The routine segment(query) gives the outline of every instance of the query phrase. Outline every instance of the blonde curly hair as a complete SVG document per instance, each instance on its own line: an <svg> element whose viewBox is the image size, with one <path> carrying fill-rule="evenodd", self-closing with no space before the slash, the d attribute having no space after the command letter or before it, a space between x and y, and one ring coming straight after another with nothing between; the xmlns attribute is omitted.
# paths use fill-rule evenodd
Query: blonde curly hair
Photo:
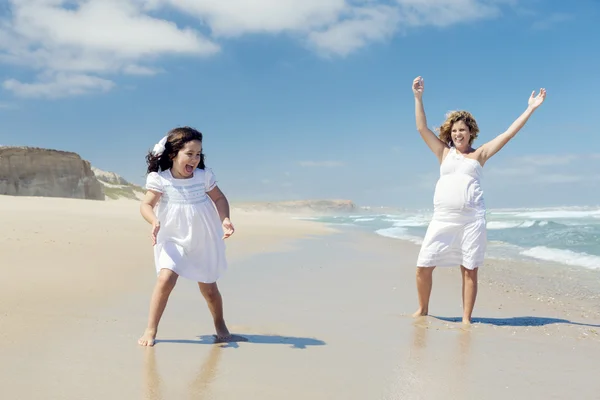
<svg viewBox="0 0 600 400"><path fill-rule="evenodd" d="M468 126L471 136L470 135L469 145L471 145L478 135L479 129L476 121L474 117L469 112L465 111L452 111L447 114L445 122L438 128L440 140L445 143L452 147L453 145L451 134L452 127L457 121L462 121Z"/></svg>

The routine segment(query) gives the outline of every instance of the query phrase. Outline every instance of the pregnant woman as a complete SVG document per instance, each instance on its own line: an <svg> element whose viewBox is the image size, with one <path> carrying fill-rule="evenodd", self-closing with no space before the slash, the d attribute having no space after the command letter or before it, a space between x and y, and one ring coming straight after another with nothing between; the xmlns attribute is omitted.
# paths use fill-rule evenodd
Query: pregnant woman
<svg viewBox="0 0 600 400"><path fill-rule="evenodd" d="M428 128L422 100L425 85L421 76L414 79L412 87L415 99L416 126L421 136L440 163L440 177L435 187L433 216L424 238L417 262L416 280L418 293L419 308L413 316L428 316L433 271L436 266L445 267L454 267L460 265L462 278L463 324L470 324L477 293L477 270L483 264L487 241L484 197L480 183L483 167L488 159L498 152L525 124L532 114L543 102L546 96L546 90L542 88L536 97L532 91L526 111L503 133L476 149L471 146L477 137L479 129L475 120L469 112L457 111L450 113L440 129L439 138Z"/></svg>

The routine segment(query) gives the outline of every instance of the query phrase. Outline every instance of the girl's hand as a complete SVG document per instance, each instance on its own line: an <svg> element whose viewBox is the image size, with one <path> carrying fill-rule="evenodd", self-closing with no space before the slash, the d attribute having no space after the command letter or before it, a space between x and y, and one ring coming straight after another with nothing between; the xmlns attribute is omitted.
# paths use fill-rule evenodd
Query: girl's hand
<svg viewBox="0 0 600 400"><path fill-rule="evenodd" d="M423 78L420 76L413 80L412 90L416 98L417 98L421 99L424 91L424 82Z"/></svg>
<svg viewBox="0 0 600 400"><path fill-rule="evenodd" d="M230 218L225 218L223 221L223 239L227 239L230 236L234 234L232 233L236 231L235 230L233 227L233 225L229 219Z"/></svg>
<svg viewBox="0 0 600 400"><path fill-rule="evenodd" d="M531 95L528 101L528 105L531 109L535 110L537 108L542 104L545 99L546 95L546 90L543 88L541 88L540 91L537 96L534 97L535 91L536 90L532 91Z"/></svg>
<svg viewBox="0 0 600 400"><path fill-rule="evenodd" d="M152 233L151 231L152 244L155 245L157 241L157 235L160 228L160 222L157 220L156 219L152 225Z"/></svg>
<svg viewBox="0 0 600 400"><path fill-rule="evenodd" d="M234 227L229 218L225 218L222 223L223 231L224 229L224 234L223 239L226 239L231 236L234 232Z"/></svg>

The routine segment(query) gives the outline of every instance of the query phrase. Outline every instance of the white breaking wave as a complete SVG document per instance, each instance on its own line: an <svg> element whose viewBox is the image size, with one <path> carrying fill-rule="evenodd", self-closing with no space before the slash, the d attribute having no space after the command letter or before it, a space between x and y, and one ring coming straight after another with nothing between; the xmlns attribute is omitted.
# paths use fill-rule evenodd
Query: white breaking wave
<svg viewBox="0 0 600 400"><path fill-rule="evenodd" d="M494 212L491 214L502 215L531 219L575 219L596 218L600 218L600 209L588 210L580 210L558 209L553 210L532 210L524 211L502 212Z"/></svg>
<svg viewBox="0 0 600 400"><path fill-rule="evenodd" d="M523 255L541 260L561 263L573 266L578 266L593 269L600 269L600 256L591 255L586 253L580 253L569 250L565 250L545 247L546 246L539 246L520 252Z"/></svg>
<svg viewBox="0 0 600 400"><path fill-rule="evenodd" d="M527 221L491 221L487 222L487 229L496 230L506 229L519 228L527 228L531 227L535 225L536 221L532 220ZM538 225L542 226L542 222ZM548 224L544 220L545 224Z"/></svg>
<svg viewBox="0 0 600 400"><path fill-rule="evenodd" d="M409 241L418 245L422 245L422 238L415 236L407 234L407 230L403 228L399 227L391 227L393 228L388 228L376 230L375 233L381 236Z"/></svg>

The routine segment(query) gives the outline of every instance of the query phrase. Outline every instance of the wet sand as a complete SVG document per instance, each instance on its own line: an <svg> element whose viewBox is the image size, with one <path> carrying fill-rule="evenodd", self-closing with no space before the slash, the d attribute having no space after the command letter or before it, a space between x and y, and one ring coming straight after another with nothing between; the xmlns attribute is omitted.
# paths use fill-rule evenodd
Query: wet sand
<svg viewBox="0 0 600 400"><path fill-rule="evenodd" d="M586 304L593 307L597 298L553 302L522 290L527 283L513 275L502 281L502 268L524 271L531 266L503 263L480 270L481 284L472 327L465 327L458 321L461 314L460 277L457 269L435 270L430 317L414 319L409 316L417 308L413 266L417 248L409 243L354 231L336 231L317 223L293 220L279 214L231 212L237 232L227 243L231 269L219 284L224 297L226 317L231 332L245 339L215 345L209 313L195 283L180 279L166 308L155 347L143 348L136 343L146 323L148 303L155 277L147 224L141 219L135 202L90 202L74 200L0 197L0 249L3 277L0 281L0 384L3 399L225 399L515 399L599 399L600 319L595 312L585 313Z"/></svg>

